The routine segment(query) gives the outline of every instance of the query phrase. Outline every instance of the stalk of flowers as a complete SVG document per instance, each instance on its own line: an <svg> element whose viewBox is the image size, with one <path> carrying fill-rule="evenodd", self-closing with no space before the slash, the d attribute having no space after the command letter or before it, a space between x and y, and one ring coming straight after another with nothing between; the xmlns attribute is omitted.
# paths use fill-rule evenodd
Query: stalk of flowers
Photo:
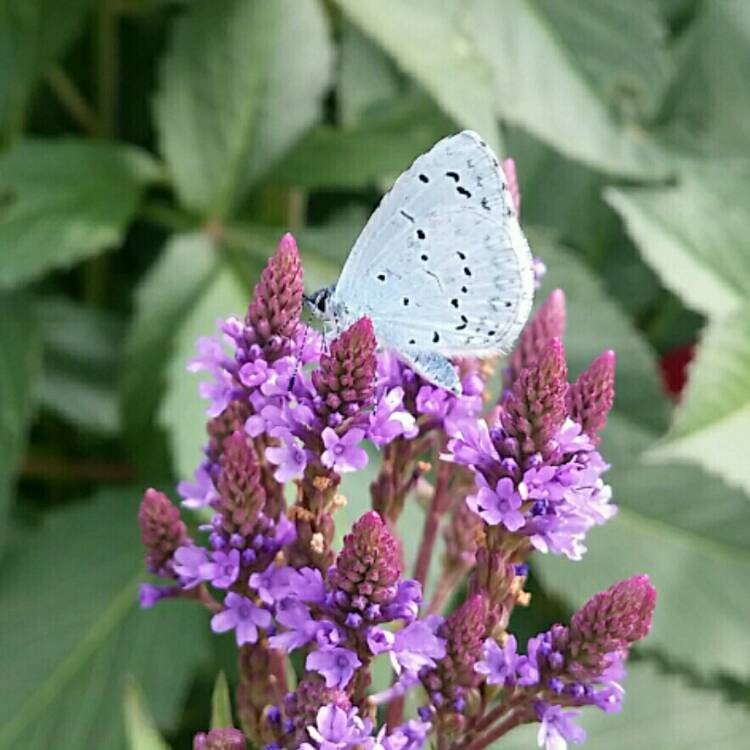
<svg viewBox="0 0 750 750"><path fill-rule="evenodd" d="M485 640L482 659L475 664L474 670L485 677L487 685L501 687L501 701L474 719L469 733L455 746L455 750L480 750L495 741L517 724L540 722L539 743L549 750L566 747L568 742L582 743L586 733L572 721L580 715L579 707L594 706L605 712L615 712L621 709L624 690L620 682L625 675L624 665L632 645L646 636L650 629L657 595L647 576L640 575L620 582L590 599L572 618L569 626L557 625L529 640L524 655L518 655L515 636L507 636L502 646L493 638Z"/></svg>
<svg viewBox="0 0 750 750"><path fill-rule="evenodd" d="M455 397L422 380L392 354L378 352L370 321L362 318L323 349L319 335L299 322L302 271L295 243L286 236L264 272L244 321L232 318L221 325L230 349L203 342L199 366L209 370L214 380L201 388L210 401L209 442L194 485L181 487L185 507L206 507L212 516L193 539L167 496L149 489L139 515L148 568L168 585L143 587L143 604L174 596L194 596L212 610L211 627L216 633L231 632L238 646L240 680L236 707L245 734L258 748L420 750L433 732L440 750L479 750L519 723L540 721L542 745L556 750L581 737L569 714L582 706L617 707L622 694L616 675L631 643L646 634L653 607L653 591L645 578L619 584L590 602L571 621L531 640L521 657L507 628L513 607L530 601L524 590L527 557L535 550L580 559L589 528L610 518L615 510L601 475L607 467L596 447L612 403L614 356L607 351L569 385L563 346L564 296L555 292L527 327L503 377L505 389L499 404L483 419L487 371L478 361L461 363L464 394ZM354 524L337 556L331 547L341 474L366 467L365 440L382 452L384 466L372 487L373 508ZM428 506L413 579L407 578L394 525L409 493L422 494ZM437 589L426 613L422 612L422 589L442 520L447 514L445 584ZM371 694L372 660L382 656L391 660L396 678L388 689ZM438 614L458 583L470 572L468 598L445 620ZM292 692L286 686L285 656L301 649L303 667ZM424 692L418 716L402 720L403 698L410 689ZM295 483L295 504L285 510L283 486ZM238 742L238 734L216 729L215 742ZM377 727L375 707L388 705L386 726ZM213 747L211 734L196 736L196 747ZM434 486L428 482L426 458L435 465Z"/></svg>

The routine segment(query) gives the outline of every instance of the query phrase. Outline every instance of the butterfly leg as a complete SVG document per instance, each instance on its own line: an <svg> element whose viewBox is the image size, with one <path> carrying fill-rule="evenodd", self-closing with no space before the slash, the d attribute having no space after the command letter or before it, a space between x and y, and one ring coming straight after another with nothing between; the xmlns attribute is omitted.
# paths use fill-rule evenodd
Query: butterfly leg
<svg viewBox="0 0 750 750"><path fill-rule="evenodd" d="M414 349L410 350L400 350L398 354L415 372L430 382L459 396L462 391L460 379L456 369L449 359L438 353Z"/></svg>

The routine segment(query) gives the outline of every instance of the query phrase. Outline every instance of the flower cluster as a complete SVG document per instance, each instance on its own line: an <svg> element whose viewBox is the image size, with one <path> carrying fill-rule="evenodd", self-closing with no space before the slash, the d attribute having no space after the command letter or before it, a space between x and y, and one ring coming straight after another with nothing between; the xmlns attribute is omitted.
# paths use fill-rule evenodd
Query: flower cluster
<svg viewBox="0 0 750 750"><path fill-rule="evenodd" d="M453 433L445 459L471 468L478 490L468 498L469 505L489 527L500 526L505 533L527 538L534 548L579 560L585 551L583 540L591 527L606 522L617 512L611 501L611 488L601 479L608 466L597 450L598 434L604 426L613 401L614 385L614 353L605 351L572 385L568 385L563 343L555 336L546 338L559 329L561 291L553 294L521 337L520 346L506 374L507 387L491 422L479 420Z"/></svg>
<svg viewBox="0 0 750 750"><path fill-rule="evenodd" d="M648 635L657 595L647 576L634 576L594 596L571 620L570 626L557 625L529 640L525 655L518 655L515 636L508 636L502 648L493 638L484 642L483 659L475 663L475 670L486 677L487 684L504 686L517 706L533 712L542 723L541 733L549 747L558 747L566 741L581 742L585 736L582 730L571 721L581 712L562 708L593 705L606 712L620 711L624 691L619 681L625 676L624 663L631 645Z"/></svg>
<svg viewBox="0 0 750 750"><path fill-rule="evenodd" d="M553 291L529 323L502 373L502 393L491 395L495 361L465 359L457 362L463 393L454 395L422 379L392 352L379 351L371 322L364 317L329 341L301 321L303 274L296 242L286 234L261 276L246 314L220 323L221 339L201 339L190 369L210 375L199 387L209 404L205 455L192 480L178 484L186 521L165 494L149 488L138 512L148 571L159 580L141 587L141 605L150 608L164 598L192 598L209 609L214 633L231 633L238 648L237 716L242 728L226 727L195 735L194 748L240 750L248 739L263 750L305 749L420 750L434 734L440 748L481 750L518 724L539 722L541 746L557 750L584 737L574 718L585 705L611 711L621 706L623 665L632 644L647 635L656 596L645 575L629 579L596 596L569 621L531 639L522 650L508 628L511 611L531 598L524 588L530 555L537 550L580 560L588 531L615 515L598 441L614 398L614 354L606 351L570 384L564 351L565 299L562 291ZM363 470L374 454L380 456L369 503L335 552L335 514L348 502L340 493L342 475ZM420 500L426 510L422 534L400 537L398 522L406 503ZM421 599L441 528L446 542L441 574L429 600ZM504 164L517 210L521 200L512 162ZM405 695L419 696L417 714L404 717ZM375 680L375 663L390 664L390 681ZM412 577L405 575L405 557L417 548ZM291 690L289 653L296 672Z"/></svg>

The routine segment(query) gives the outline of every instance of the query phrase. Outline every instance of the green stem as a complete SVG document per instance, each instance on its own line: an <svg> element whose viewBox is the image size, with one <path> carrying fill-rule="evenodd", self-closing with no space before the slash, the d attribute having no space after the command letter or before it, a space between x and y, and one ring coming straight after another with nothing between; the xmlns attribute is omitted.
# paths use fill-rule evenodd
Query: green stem
<svg viewBox="0 0 750 750"><path fill-rule="evenodd" d="M101 128L97 114L80 93L73 81L60 65L54 65L46 72L46 80L51 90L72 118L87 135L95 138L101 136Z"/></svg>

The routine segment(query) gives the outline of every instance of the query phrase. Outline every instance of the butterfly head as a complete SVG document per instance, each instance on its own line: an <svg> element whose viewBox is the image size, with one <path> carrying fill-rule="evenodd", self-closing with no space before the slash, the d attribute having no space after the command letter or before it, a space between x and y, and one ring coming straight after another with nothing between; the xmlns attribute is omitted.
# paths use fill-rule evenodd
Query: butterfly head
<svg viewBox="0 0 750 750"><path fill-rule="evenodd" d="M332 296L333 298L334 287L330 286L321 289L315 292L311 295L304 295L304 301L306 306L311 313L318 318L324 321L333 321L335 317Z"/></svg>

